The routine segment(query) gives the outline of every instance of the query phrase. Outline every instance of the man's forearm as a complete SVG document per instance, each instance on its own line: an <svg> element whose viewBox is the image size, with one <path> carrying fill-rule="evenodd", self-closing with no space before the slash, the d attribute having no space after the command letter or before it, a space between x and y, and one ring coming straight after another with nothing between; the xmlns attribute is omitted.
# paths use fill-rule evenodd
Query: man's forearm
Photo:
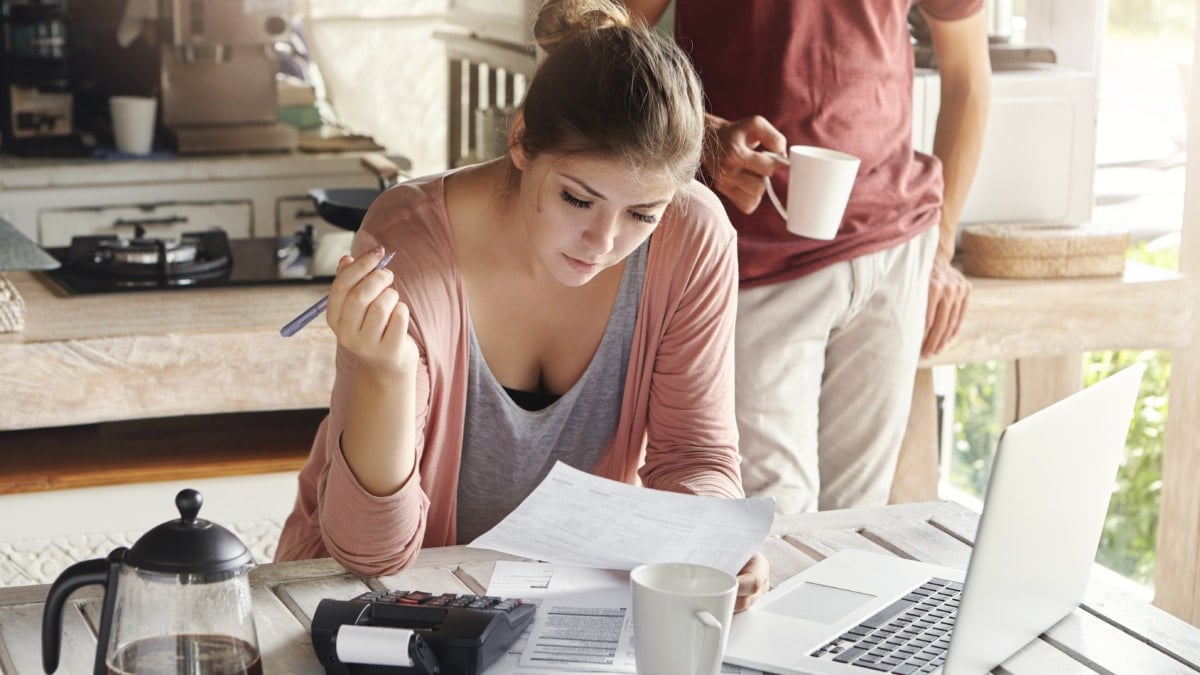
<svg viewBox="0 0 1200 675"><path fill-rule="evenodd" d="M942 161L944 188L939 240L939 255L948 260L953 257L956 231L964 204L975 175L981 153L990 99L990 89L985 78L983 84L952 91L943 96L941 111L938 118L933 153Z"/></svg>

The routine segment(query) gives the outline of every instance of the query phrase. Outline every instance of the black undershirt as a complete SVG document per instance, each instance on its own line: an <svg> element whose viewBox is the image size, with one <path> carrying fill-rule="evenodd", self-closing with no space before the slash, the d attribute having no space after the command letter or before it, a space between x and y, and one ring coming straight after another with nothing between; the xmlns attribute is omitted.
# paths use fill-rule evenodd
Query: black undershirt
<svg viewBox="0 0 1200 675"><path fill-rule="evenodd" d="M524 410L532 411L541 410L549 406L558 400L561 396L547 391L533 391L533 392L504 387L504 390L515 403Z"/></svg>

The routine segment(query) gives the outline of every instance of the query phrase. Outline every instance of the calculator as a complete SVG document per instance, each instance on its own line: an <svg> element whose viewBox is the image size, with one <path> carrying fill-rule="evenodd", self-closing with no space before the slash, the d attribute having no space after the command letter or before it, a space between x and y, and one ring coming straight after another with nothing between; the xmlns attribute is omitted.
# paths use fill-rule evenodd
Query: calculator
<svg viewBox="0 0 1200 675"><path fill-rule="evenodd" d="M466 594L438 594L420 591L387 590L367 592L349 600L321 599L313 616L311 634L314 651L329 675L429 675L436 673L478 674L498 659L522 634L535 618L536 606L516 599ZM351 637L359 641L368 630L366 648L348 649ZM397 656L377 659L372 656L382 652Z"/></svg>

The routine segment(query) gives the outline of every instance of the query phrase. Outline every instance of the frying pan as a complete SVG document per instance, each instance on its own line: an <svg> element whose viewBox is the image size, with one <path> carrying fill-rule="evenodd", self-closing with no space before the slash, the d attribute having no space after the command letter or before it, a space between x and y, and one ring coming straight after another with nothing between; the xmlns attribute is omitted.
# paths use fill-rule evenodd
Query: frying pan
<svg viewBox="0 0 1200 675"><path fill-rule="evenodd" d="M318 214L322 218L330 223L347 230L356 231L360 226L364 216L373 201L382 191L395 184L401 172L400 167L384 155L372 152L361 159L361 163L379 178L380 189L368 188L315 188L308 191Z"/></svg>

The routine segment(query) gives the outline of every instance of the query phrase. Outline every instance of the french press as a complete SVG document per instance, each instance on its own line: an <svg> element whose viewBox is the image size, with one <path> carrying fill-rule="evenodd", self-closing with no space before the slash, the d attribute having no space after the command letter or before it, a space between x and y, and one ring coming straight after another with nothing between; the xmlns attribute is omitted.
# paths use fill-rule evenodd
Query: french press
<svg viewBox="0 0 1200 675"><path fill-rule="evenodd" d="M196 517L203 501L199 492L185 488L175 497L180 518L160 524L143 535L130 548L118 547L105 558L79 562L65 569L52 584L45 605L42 624L43 667L48 674L58 669L63 606L72 592L85 585L97 584L105 587L93 675L196 675L216 673L259 675L263 672L252 611L248 574L254 560L243 542L227 528Z"/></svg>

